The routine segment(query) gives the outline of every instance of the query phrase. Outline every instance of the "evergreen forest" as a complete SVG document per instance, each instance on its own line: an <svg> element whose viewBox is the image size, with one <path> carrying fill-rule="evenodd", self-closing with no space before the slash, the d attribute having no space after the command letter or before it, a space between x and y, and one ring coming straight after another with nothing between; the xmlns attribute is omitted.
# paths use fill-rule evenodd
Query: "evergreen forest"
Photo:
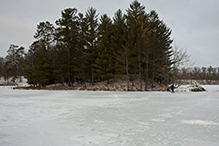
<svg viewBox="0 0 219 146"><path fill-rule="evenodd" d="M145 6L135 0L129 6L124 14L119 8L114 14L113 19L106 14L99 15L95 8L89 7L85 13L81 13L75 8L67 8L61 11L61 17L55 21L55 25L47 21L38 23L34 36L35 40L30 46L25 54L24 47L20 47L14 44L10 45L6 58L5 69L9 72L7 76L12 76L16 79L23 74L27 79L29 84L36 86L45 86L50 84L59 83L71 87L75 83L83 85L86 89L86 83L93 84L102 81L109 83L113 80L122 79L127 82L127 90L129 90L128 86L130 81L136 79L140 80L139 88L143 88L142 83L146 91L147 86L155 83L163 85L167 85L173 81L174 67L176 60L174 60L174 52L172 47L171 30L159 17L157 12L153 10L148 13L145 10Z"/></svg>

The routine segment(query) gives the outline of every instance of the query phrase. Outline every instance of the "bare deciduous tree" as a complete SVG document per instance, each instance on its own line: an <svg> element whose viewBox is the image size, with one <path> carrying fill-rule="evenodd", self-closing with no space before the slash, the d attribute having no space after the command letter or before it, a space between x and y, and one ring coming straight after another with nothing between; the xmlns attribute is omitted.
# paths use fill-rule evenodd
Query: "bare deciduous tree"
<svg viewBox="0 0 219 146"><path fill-rule="evenodd" d="M173 67L172 72L173 70L172 74L173 73L172 81L175 82L178 78L178 70L180 70L180 68L188 68L188 67L193 65L195 63L191 63L190 60L190 56L187 51L186 49L181 48L174 43L173 52Z"/></svg>

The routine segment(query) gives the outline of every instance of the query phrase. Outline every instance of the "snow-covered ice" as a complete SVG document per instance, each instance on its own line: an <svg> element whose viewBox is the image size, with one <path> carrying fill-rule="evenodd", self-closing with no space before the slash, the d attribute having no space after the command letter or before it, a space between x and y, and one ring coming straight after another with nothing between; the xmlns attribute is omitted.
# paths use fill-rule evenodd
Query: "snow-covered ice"
<svg viewBox="0 0 219 146"><path fill-rule="evenodd" d="M9 87L0 87L0 146L166 146L219 146L219 86L204 86L209 92L178 92L174 93L166 92L126 92L82 91L55 91L33 90L13 90Z"/></svg>

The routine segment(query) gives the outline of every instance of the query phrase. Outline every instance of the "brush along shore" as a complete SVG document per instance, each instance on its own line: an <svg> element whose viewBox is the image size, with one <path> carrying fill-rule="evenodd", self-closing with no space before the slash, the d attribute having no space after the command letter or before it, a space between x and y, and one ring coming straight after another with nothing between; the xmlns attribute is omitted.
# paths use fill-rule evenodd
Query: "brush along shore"
<svg viewBox="0 0 219 146"><path fill-rule="evenodd" d="M135 80L131 82L129 82L129 89L127 89L127 83L121 80L116 80L118 81L115 81L108 83L106 81L102 82L98 82L93 85L89 84L87 84L85 88L82 84L76 84L72 87L63 86L60 84L55 84L44 87L25 86L19 86L13 87L13 89L17 89L34 90L77 90L98 91L164 91L170 91L170 86L166 86L158 84L149 85L146 90L145 89L145 84L140 82L139 80ZM194 92L207 91L202 87L200 86L198 82L194 81L192 83L191 81L189 85L188 83L187 89L188 90L177 88L181 86L180 84L175 85L175 89L181 92L191 91ZM181 85L184 86L184 85L185 84Z"/></svg>

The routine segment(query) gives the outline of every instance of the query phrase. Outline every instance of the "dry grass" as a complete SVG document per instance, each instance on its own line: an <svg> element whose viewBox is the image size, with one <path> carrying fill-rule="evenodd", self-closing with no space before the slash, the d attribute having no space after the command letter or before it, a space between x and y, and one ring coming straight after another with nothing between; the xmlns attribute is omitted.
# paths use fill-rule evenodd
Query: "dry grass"
<svg viewBox="0 0 219 146"><path fill-rule="evenodd" d="M12 89L18 89L33 90L79 90L84 91L82 90L93 91L116 91L116 89L101 88L100 89L98 88L86 88L82 87L80 88L66 87L55 87L51 88L45 87L34 87L28 86L30 87L15 87Z"/></svg>
<svg viewBox="0 0 219 146"><path fill-rule="evenodd" d="M137 88L137 91L145 91L141 88Z"/></svg>
<svg viewBox="0 0 219 146"><path fill-rule="evenodd" d="M52 88L44 87L34 87L28 86L30 87L15 87L12 89L19 89L32 90L78 90L76 88L68 87L56 87Z"/></svg>

